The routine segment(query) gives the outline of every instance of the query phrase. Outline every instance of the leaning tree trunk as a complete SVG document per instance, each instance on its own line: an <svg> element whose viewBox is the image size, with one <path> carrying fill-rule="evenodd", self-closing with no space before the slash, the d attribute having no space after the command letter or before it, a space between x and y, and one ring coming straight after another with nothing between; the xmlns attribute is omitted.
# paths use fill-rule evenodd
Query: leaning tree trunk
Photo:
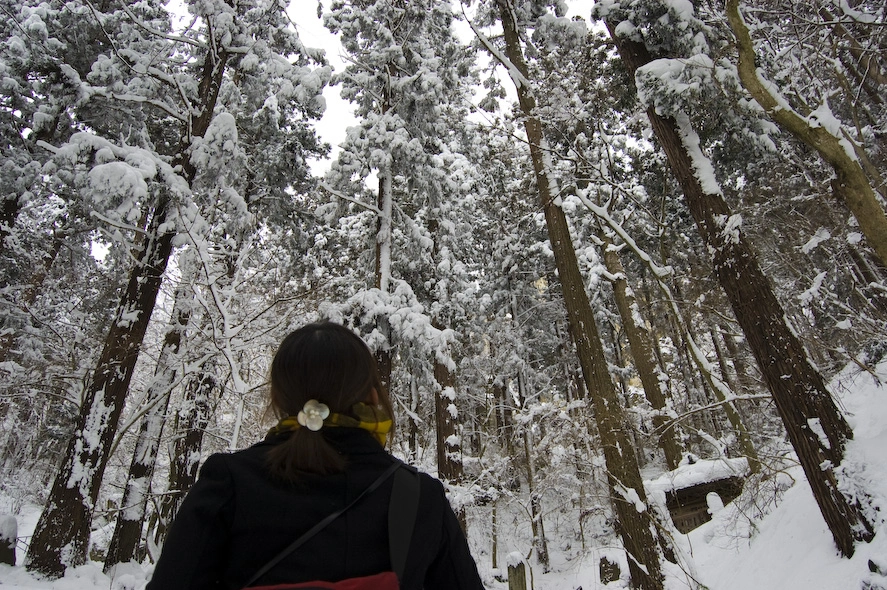
<svg viewBox="0 0 887 590"><path fill-rule="evenodd" d="M646 497L636 458L626 431L623 409L610 376L603 348L573 246L565 213L561 207L555 179L550 176L549 154L541 123L535 114L535 102L527 76L528 70L520 44L513 3L508 0L496 0L505 36L507 65L515 83L529 145L541 207L544 213L550 241L564 296L571 334L576 346L584 378L593 400L595 413L608 472L608 479L617 520L617 527L626 551L633 585L644 590L661 590L663 586L660 553L651 531L651 515L646 508ZM499 52L489 45L495 55Z"/></svg>
<svg viewBox="0 0 887 590"><path fill-rule="evenodd" d="M749 31L740 14L737 0L726 0L727 19L737 40L738 58L737 70L741 83L777 125L814 150L831 166L837 177L833 184L834 195L845 202L855 218L868 243L876 253L882 264L887 264L887 216L879 202L856 153L848 144L850 140L833 132L828 125L818 124L799 114L789 107L786 101L772 91L773 85L760 77L755 61L754 47Z"/></svg>
<svg viewBox="0 0 887 590"><path fill-rule="evenodd" d="M141 559L145 556L140 551L143 528L150 488L162 432L166 418L170 393L178 374L177 365L182 338L191 316L191 287L183 280L175 291L171 325L165 336L158 360L154 378L146 394L145 405L147 409L142 419L114 530L108 548L103 570L107 572L117 564ZM188 264L181 264L184 276L189 276Z"/></svg>
<svg viewBox="0 0 887 590"><path fill-rule="evenodd" d="M618 251L612 247L612 241L601 231L599 235L603 242L603 256L608 272L614 277L612 281L615 301L638 374L647 399L657 413L653 419L653 424L658 435L658 444L664 453L669 470L677 469L682 457L681 447L676 437L674 428L664 428L669 418L664 412L666 405L666 397L663 389L666 383L662 370L658 367L651 343L651 337L644 324L634 319L640 315L632 290L628 284L626 275Z"/></svg>
<svg viewBox="0 0 887 590"><path fill-rule="evenodd" d="M74 434L69 442L63 463L55 480L31 540L27 556L27 568L54 577L62 576L67 566L86 563L93 510L134 369L172 249L174 231L170 228L174 210L171 193L162 188L155 204L136 263L117 308L116 316L106 337L103 350L86 388ZM181 168L189 186L197 174L187 155L191 137L203 136L209 126L225 70L228 52L207 52L203 67L203 75L198 88L198 115L191 120L190 129L185 133L179 153L174 160L174 165Z"/></svg>
<svg viewBox="0 0 887 590"><path fill-rule="evenodd" d="M846 497L841 491L837 471L843 458L845 442L852 437L852 430L836 406L820 375L810 362L800 341L788 324L785 314L739 226L731 226L731 231L724 231L732 213L719 190L705 190L694 171L696 165L710 165L691 159L690 148L701 158L697 138L686 120L680 126L676 119L660 116L651 105L647 113L655 134L662 145L704 242L713 257L713 267L756 359L827 524L841 553L851 557L857 541L873 539L873 529L862 512L858 499ZM616 35L614 22L606 24L623 60L632 73L652 60L644 44Z"/></svg>
<svg viewBox="0 0 887 590"><path fill-rule="evenodd" d="M727 355L733 364L739 387L737 390L744 393L752 392L756 389L754 381L757 379L757 372L754 366L750 366L745 362L744 351L740 351L739 346L730 332L724 325L720 325L718 331L723 338L723 343L726 348Z"/></svg>

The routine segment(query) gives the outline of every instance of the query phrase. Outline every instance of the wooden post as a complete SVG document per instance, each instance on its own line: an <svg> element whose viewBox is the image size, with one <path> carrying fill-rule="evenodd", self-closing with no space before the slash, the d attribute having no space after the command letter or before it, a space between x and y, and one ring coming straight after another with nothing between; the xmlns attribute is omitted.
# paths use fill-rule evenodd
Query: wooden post
<svg viewBox="0 0 887 590"><path fill-rule="evenodd" d="M11 515L0 516L0 564L15 566L15 551L17 540L17 521L15 517Z"/></svg>
<svg viewBox="0 0 887 590"><path fill-rule="evenodd" d="M508 555L508 590L527 590L525 563L521 554L514 552Z"/></svg>

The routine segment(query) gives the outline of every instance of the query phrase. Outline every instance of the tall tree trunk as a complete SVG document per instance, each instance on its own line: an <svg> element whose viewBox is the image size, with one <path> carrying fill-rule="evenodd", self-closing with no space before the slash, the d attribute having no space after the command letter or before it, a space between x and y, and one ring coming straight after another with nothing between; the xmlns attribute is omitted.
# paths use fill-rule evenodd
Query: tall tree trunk
<svg viewBox="0 0 887 590"><path fill-rule="evenodd" d="M65 456L33 535L26 559L27 568L54 577L62 576L67 566L78 565L86 562L93 510L134 369L172 249L174 234L170 224L174 209L171 194L164 187L157 197L138 257L118 306L116 316L106 337L103 350L85 390L75 432L69 443ZM183 138L179 153L174 160L174 166L180 167L189 186L197 174L187 154L192 137L203 137L210 123L227 63L228 53L210 51L205 58L202 77L198 87L198 110Z"/></svg>
<svg viewBox="0 0 887 590"><path fill-rule="evenodd" d="M376 286L382 291L387 293L390 287L392 254L392 233L393 191L391 174L390 169L379 170L379 186L377 200L377 206L380 213L377 219L376 252L375 264Z"/></svg>
<svg viewBox="0 0 887 590"><path fill-rule="evenodd" d="M801 343L787 323L786 315L738 225L725 232L732 213L719 190L705 190L695 172L696 166L710 164L692 160L690 149L701 159L698 140L686 119L681 125L676 119L659 116L651 105L647 113L655 134L664 150L704 242L713 256L713 267L757 361L827 524L841 553L851 557L856 542L873 538L873 528L861 511L859 499L846 497L841 491L836 470L842 460L846 441L852 437L852 431L836 406L819 373L811 364ZM614 22L606 24L622 58L632 73L652 60L644 44L616 35Z"/></svg>
<svg viewBox="0 0 887 590"><path fill-rule="evenodd" d="M745 363L744 352L740 350L736 341L725 326L720 326L718 331L721 335L727 352L728 357L732 360L738 382L739 388L737 391L755 391L755 385L754 380L757 378L752 374L753 370L757 376L756 368Z"/></svg>
<svg viewBox="0 0 887 590"><path fill-rule="evenodd" d="M870 247L875 251L882 264L887 264L887 216L878 201L857 154L859 146L849 146L849 138L835 134L828 125L816 124L794 111L784 99L773 92L774 86L759 75L755 60L754 45L747 27L740 14L737 0L726 0L727 19L737 40L739 77L742 84L776 124L815 151L831 166L837 177L833 184L834 194L845 203L853 214Z"/></svg>
<svg viewBox="0 0 887 590"><path fill-rule="evenodd" d="M634 451L626 434L623 409L610 376L603 348L577 259L555 181L551 176L551 166L541 123L535 113L535 102L527 75L528 70L524 58L515 19L515 8L510 0L496 0L505 36L507 65L514 79L524 120L538 191L562 288L570 326L585 381L591 394L608 472L610 488L618 523L617 527L627 553L632 583L643 590L659 590L663 588L660 554L650 528L652 516L646 508L646 497Z"/></svg>
<svg viewBox="0 0 887 590"><path fill-rule="evenodd" d="M513 446L514 428L512 413L512 402L506 385L498 382L492 386L494 402L494 413L496 416L496 433L504 452L505 456L513 456L514 452Z"/></svg>
<svg viewBox="0 0 887 590"><path fill-rule="evenodd" d="M643 323L632 291L628 284L626 275L617 250L612 247L612 241L601 231L599 235L603 242L603 258L608 271L613 277L614 298L622 321L633 359L647 399L657 414L653 419L653 424L658 435L658 444L664 453L669 470L676 469L682 458L681 447L675 436L675 430L662 428L670 419L663 413L666 406L666 396L663 390L666 380L661 369L656 362L649 332Z"/></svg>
<svg viewBox="0 0 887 590"><path fill-rule="evenodd" d="M419 396L418 385L415 378L410 376L410 404L409 427L409 445L410 455L413 460L417 459L419 447L419 421L418 417L419 403Z"/></svg>
<svg viewBox="0 0 887 590"><path fill-rule="evenodd" d="M153 380L146 394L145 403L147 410L142 419L114 530L108 548L103 570L107 572L117 564L141 559L145 556L140 551L143 528L150 488L162 432L166 418L170 393L178 374L177 361L183 335L191 318L191 293L190 284L182 281L176 289L170 327L164 339ZM180 261L184 276L190 276L190 265Z"/></svg>
<svg viewBox="0 0 887 590"><path fill-rule="evenodd" d="M391 275L393 198L391 174L390 170L380 170L377 204L380 213L377 218L377 226L375 266L376 288L387 294L390 288ZM391 332L386 320L381 320L383 324L376 327L386 335L387 347L380 348L375 355L382 385L386 391L390 391L390 387L392 371Z"/></svg>
<svg viewBox="0 0 887 590"><path fill-rule="evenodd" d="M527 490L530 502L531 529L533 536L533 547L536 552L538 562L542 567L543 573L550 572L550 560L547 539L544 527L544 521L540 493L536 488L536 473L531 440L531 435L528 426L524 426L522 435L528 486Z"/></svg>
<svg viewBox="0 0 887 590"><path fill-rule="evenodd" d="M433 372L437 387L435 394L435 416L438 472L446 481L461 482L463 473L462 456L464 441L462 435L463 428L459 425L463 420L456 405L455 379L452 370L456 364L449 358L444 359L435 353ZM432 254L436 269L441 257L441 245L440 224L436 214L432 213L427 223L428 230L433 239ZM442 313L438 310L432 318L432 325L438 330L443 330L445 326L441 317Z"/></svg>
<svg viewBox="0 0 887 590"><path fill-rule="evenodd" d="M588 398L581 375L581 369L575 365L571 337L569 334L569 329L564 330L561 322L557 322L553 325L558 343L557 347L558 355L564 377L566 381L565 386L567 402L571 403L576 400ZM571 413L575 415L581 413L578 406Z"/></svg>

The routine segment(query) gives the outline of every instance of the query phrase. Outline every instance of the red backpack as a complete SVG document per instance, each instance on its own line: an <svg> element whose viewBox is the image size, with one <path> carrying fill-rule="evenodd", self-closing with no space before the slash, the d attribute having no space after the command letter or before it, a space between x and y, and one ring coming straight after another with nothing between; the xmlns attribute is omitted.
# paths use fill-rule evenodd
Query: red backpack
<svg viewBox="0 0 887 590"><path fill-rule="evenodd" d="M267 563L243 586L245 590L248 586L252 590L399 590L405 567L419 500L419 475L416 469L397 461L345 507L329 515L296 540ZM387 571L372 575L346 579L336 582L316 581L291 584L281 584L270 586L251 586L287 556L377 488L393 474L395 478L389 503L388 522L389 548L392 571Z"/></svg>

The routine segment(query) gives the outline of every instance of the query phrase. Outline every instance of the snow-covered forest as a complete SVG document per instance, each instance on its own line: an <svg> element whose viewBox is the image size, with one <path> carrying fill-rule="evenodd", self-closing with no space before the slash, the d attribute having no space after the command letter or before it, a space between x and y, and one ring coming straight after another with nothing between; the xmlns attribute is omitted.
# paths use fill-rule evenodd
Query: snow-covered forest
<svg viewBox="0 0 887 590"><path fill-rule="evenodd" d="M352 327L373 349L398 415L391 451L444 481L488 588L788 589L887 590L887 314L887 13L883 0L463 0L340 0L290 3L274 0L0 0L0 150L0 564L0 583L15 588L137 590L145 585L171 519L207 455L252 445L275 423L265 401L268 363L282 336L304 323L326 318ZM299 36L306 22L319 19L341 45L335 58ZM325 96L341 96L356 117L354 124L324 118ZM340 145L324 143L320 127L339 127Z"/></svg>

